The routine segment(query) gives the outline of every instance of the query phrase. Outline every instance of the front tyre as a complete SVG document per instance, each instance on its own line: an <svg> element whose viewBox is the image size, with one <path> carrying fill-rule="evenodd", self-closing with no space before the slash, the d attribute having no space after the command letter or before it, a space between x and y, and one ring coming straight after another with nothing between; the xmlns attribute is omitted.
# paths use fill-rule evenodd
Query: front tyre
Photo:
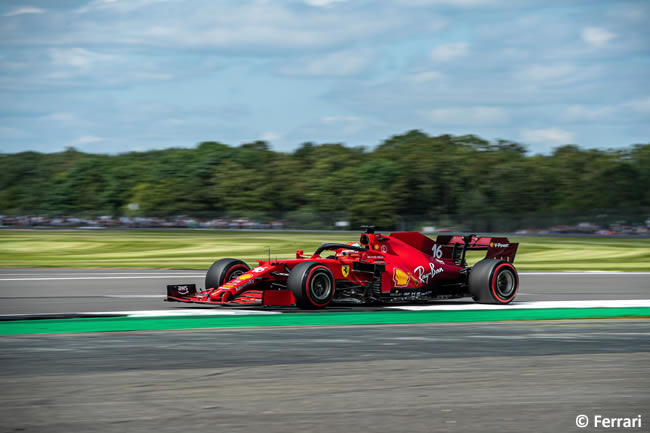
<svg viewBox="0 0 650 433"><path fill-rule="evenodd" d="M224 259L221 259L213 263L206 274L205 285L206 290L216 288L233 279L251 270L247 264L240 260L229 258Z"/></svg>
<svg viewBox="0 0 650 433"><path fill-rule="evenodd" d="M335 294L335 281L331 270L326 266L320 263L314 262L303 262L295 266L291 271L287 281L287 286L293 293L296 303L299 308L308 309L323 308L330 304Z"/></svg>
<svg viewBox="0 0 650 433"><path fill-rule="evenodd" d="M485 259L480 261L471 269L468 280L470 293L475 301L479 303L490 304L508 304L515 298L519 283L516 269L510 262L494 259Z"/></svg>

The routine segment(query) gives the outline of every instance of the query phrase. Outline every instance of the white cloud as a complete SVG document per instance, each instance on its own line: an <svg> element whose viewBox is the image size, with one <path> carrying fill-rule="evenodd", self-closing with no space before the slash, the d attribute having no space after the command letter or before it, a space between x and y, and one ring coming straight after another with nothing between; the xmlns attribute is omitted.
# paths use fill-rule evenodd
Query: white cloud
<svg viewBox="0 0 650 433"><path fill-rule="evenodd" d="M247 1L229 0L212 1L202 0L194 2L194 7L188 7L186 2L175 0L123 0L115 1L93 0L75 11L79 14L72 20L53 20L47 29L10 34L12 41L24 44L54 46L137 46L140 50L152 47L162 48L168 51L183 47L219 49L221 54L240 56L273 57L299 52L303 54L340 49L371 38L402 34L412 26L407 12L390 5L348 8L330 7L296 7L305 0L280 1L260 0ZM422 26L438 18L416 17L416 25ZM317 3L325 5L323 0Z"/></svg>
<svg viewBox="0 0 650 433"><path fill-rule="evenodd" d="M568 131L553 127L552 128L527 130L523 130L520 135L523 141L536 144L542 144L559 145L572 143L574 139L574 134Z"/></svg>
<svg viewBox="0 0 650 433"><path fill-rule="evenodd" d="M574 121L592 121L604 119L613 114L617 110L613 107L603 107L595 108L577 104L575 105L571 105L566 108L562 114L563 119Z"/></svg>
<svg viewBox="0 0 650 433"><path fill-rule="evenodd" d="M336 128L337 131L346 134L355 134L371 126L373 124L370 120L357 116L333 115L335 116L325 116L320 119L322 124Z"/></svg>
<svg viewBox="0 0 650 433"><path fill-rule="evenodd" d="M584 42L594 48L600 48L605 46L610 40L614 39L617 35L603 28L595 27L587 27L582 29L581 36Z"/></svg>
<svg viewBox="0 0 650 433"><path fill-rule="evenodd" d="M58 66L71 67L81 69L89 69L94 63L110 61L115 60L115 56L97 53L81 48L51 48L48 53L53 64Z"/></svg>
<svg viewBox="0 0 650 433"><path fill-rule="evenodd" d="M362 119L361 118L357 116L326 116L321 118L321 122L329 125L344 122L349 123L353 122L357 122Z"/></svg>
<svg viewBox="0 0 650 433"><path fill-rule="evenodd" d="M346 0L305 0L305 3L311 6L316 7L327 7L332 5L336 3L340 3L348 1Z"/></svg>
<svg viewBox="0 0 650 433"><path fill-rule="evenodd" d="M553 64L549 65L541 64L524 67L516 73L517 78L526 81L538 81L559 80L571 76L575 73L575 66L568 64Z"/></svg>
<svg viewBox="0 0 650 433"><path fill-rule="evenodd" d="M166 73L144 72L135 72L134 77L138 79L151 80L164 80L162 81L170 80L175 77L171 74Z"/></svg>
<svg viewBox="0 0 650 433"><path fill-rule="evenodd" d="M283 137L279 134L271 131L266 131L268 132L265 132L261 135L260 140L269 142L273 142L281 139Z"/></svg>
<svg viewBox="0 0 650 433"><path fill-rule="evenodd" d="M427 113L429 118L434 124L441 125L470 125L500 123L507 121L509 117L507 111L499 107L481 106L470 106L468 107L453 107L433 109Z"/></svg>
<svg viewBox="0 0 650 433"><path fill-rule="evenodd" d="M92 136L80 136L71 144L76 145L78 145L94 143L103 141L106 140L102 137Z"/></svg>
<svg viewBox="0 0 650 433"><path fill-rule="evenodd" d="M628 102L624 105L630 108L635 111L643 113L650 113L650 97L645 98Z"/></svg>
<svg viewBox="0 0 650 433"><path fill-rule="evenodd" d="M46 116L44 116L44 119L53 121L58 122L70 122L75 121L77 120L77 116L73 113L69 112L54 112Z"/></svg>
<svg viewBox="0 0 650 433"><path fill-rule="evenodd" d="M503 1L493 0L398 0L398 3L407 6L413 6L417 7L422 6L450 6L454 7L467 8L485 6L498 6L503 4Z"/></svg>
<svg viewBox="0 0 650 433"><path fill-rule="evenodd" d="M10 127L0 127L0 137L7 138L21 138L25 136L26 134L22 131L16 128Z"/></svg>
<svg viewBox="0 0 650 433"><path fill-rule="evenodd" d="M280 69L280 72L290 75L319 76L345 76L357 74L365 69L369 64L372 58L372 53L368 50L345 50L330 53L319 56L304 57L295 61L291 64L285 66Z"/></svg>
<svg viewBox="0 0 650 433"><path fill-rule="evenodd" d="M127 12L131 11L155 4L168 2L171 0L94 0L75 10L75 12L80 14L84 13L100 11Z"/></svg>
<svg viewBox="0 0 650 433"><path fill-rule="evenodd" d="M645 19L647 8L641 5L629 4L620 4L608 12L608 16L616 18L620 17L626 20L635 21L639 21Z"/></svg>
<svg viewBox="0 0 650 433"><path fill-rule="evenodd" d="M420 72L414 73L408 76L407 79L416 83L423 83L443 80L445 77L444 75L436 71L424 71Z"/></svg>
<svg viewBox="0 0 650 433"><path fill-rule="evenodd" d="M183 119L171 118L172 119L168 119L164 122L169 126L178 126L187 124L188 123L184 120Z"/></svg>
<svg viewBox="0 0 650 433"><path fill-rule="evenodd" d="M43 9L35 7L25 6L26 7L21 7L13 9L3 15L6 17L8 17L27 14L41 14L45 12Z"/></svg>
<svg viewBox="0 0 650 433"><path fill-rule="evenodd" d="M457 42L455 43L442 44L435 47L431 52L431 56L433 60L438 61L444 61L442 62L453 60L457 58L466 56L468 52L469 45L464 42Z"/></svg>
<svg viewBox="0 0 650 433"><path fill-rule="evenodd" d="M11 61L7 62L0 62L0 70L4 70L5 72L10 71L17 71L24 70L30 66L26 63L24 62L14 62Z"/></svg>

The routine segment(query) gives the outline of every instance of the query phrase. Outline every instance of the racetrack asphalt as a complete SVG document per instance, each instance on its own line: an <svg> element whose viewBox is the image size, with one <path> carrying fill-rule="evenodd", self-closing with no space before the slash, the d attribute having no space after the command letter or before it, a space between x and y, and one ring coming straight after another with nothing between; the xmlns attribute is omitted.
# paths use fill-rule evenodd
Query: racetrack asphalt
<svg viewBox="0 0 650 433"><path fill-rule="evenodd" d="M650 321L639 320L593 321L517 322L399 326L295 328L72 334L0 337L0 432L89 432L279 432L487 432L547 432L582 431L575 426L576 416L580 414L650 419Z"/></svg>
<svg viewBox="0 0 650 433"><path fill-rule="evenodd" d="M198 305L163 302L167 284L194 284L202 288L205 271L189 270L136 270L42 269L6 269L0 269L0 314L22 314L59 313L177 309L182 308L206 308ZM634 299L650 299L650 273L536 273L520 273L520 287L516 301L548 301ZM359 311L359 307L328 308L329 311L354 310ZM471 298L444 302L471 302Z"/></svg>
<svg viewBox="0 0 650 433"><path fill-rule="evenodd" d="M442 324L220 329L0 336L0 432L94 432L269 432L444 432L599 431L592 428L578 429L574 424L578 414L629 417L640 415L650 424L650 320L566 320L560 321ZM0 270L0 314L182 309L189 305L162 302L166 284L202 283L203 271L24 269ZM631 299L650 299L650 274L531 274L521 274L520 301Z"/></svg>

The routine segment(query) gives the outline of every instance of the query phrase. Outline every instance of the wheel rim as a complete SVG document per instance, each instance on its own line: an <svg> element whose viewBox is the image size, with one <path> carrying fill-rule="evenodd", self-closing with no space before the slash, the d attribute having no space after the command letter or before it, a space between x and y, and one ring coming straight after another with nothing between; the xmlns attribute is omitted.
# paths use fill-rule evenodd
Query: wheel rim
<svg viewBox="0 0 650 433"><path fill-rule="evenodd" d="M246 272L240 269L236 269L230 274L228 280L226 281L230 281L244 274Z"/></svg>
<svg viewBox="0 0 650 433"><path fill-rule="evenodd" d="M497 293L504 299L506 299L512 296L516 288L516 279L513 272L507 269L502 270L497 277L496 286Z"/></svg>
<svg viewBox="0 0 650 433"><path fill-rule="evenodd" d="M310 288L311 296L316 303L321 303L327 301L331 294L332 290L332 286L330 278L326 274L321 272L313 276L310 283Z"/></svg>

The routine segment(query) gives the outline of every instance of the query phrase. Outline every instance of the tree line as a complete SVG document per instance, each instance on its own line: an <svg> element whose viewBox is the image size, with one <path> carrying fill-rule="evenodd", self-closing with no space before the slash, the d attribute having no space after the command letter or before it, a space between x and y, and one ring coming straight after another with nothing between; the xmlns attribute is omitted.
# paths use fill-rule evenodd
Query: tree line
<svg viewBox="0 0 650 433"><path fill-rule="evenodd" d="M160 217L183 215L200 217L223 216L227 217L274 218L279 215L308 221L313 215L349 218L352 225L370 222L392 228L401 217L411 215L443 215L451 221L493 214L517 216L522 214L579 211L602 208L615 209L650 208L650 144L638 144L622 149L608 150L584 149L570 144L557 148L549 155L531 155L518 143L502 140L490 142L475 136L431 136L415 130L391 137L372 150L338 144L305 143L291 153L272 151L266 142L258 141L235 147L216 142L203 142L194 148L178 148L112 155L83 153L71 148L59 153L45 154L33 152L0 155L0 214L9 215L87 216L136 214ZM128 203L139 203L139 210L128 210Z"/></svg>

